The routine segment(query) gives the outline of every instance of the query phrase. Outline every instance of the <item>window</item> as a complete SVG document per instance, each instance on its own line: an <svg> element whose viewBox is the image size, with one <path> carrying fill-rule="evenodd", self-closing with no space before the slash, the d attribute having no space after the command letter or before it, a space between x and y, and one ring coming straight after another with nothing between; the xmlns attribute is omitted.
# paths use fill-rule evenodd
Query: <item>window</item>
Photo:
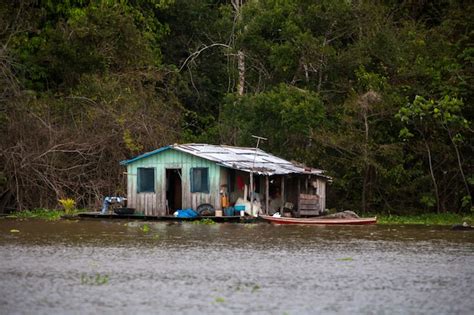
<svg viewBox="0 0 474 315"><path fill-rule="evenodd" d="M137 188L137 192L139 193L144 192L155 192L155 169L153 168L138 168Z"/></svg>
<svg viewBox="0 0 474 315"><path fill-rule="evenodd" d="M208 168L192 168L191 171L191 192L200 192L209 193L209 179L208 172L209 174Z"/></svg>

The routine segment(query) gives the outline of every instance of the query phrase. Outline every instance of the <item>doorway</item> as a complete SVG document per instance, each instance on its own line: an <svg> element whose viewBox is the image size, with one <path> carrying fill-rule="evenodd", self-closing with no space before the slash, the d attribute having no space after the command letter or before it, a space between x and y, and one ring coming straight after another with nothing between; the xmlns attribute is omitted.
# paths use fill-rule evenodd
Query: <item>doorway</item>
<svg viewBox="0 0 474 315"><path fill-rule="evenodd" d="M182 184L181 173L182 175L181 169L166 169L166 195L167 209L168 215L172 215L175 211L182 208Z"/></svg>

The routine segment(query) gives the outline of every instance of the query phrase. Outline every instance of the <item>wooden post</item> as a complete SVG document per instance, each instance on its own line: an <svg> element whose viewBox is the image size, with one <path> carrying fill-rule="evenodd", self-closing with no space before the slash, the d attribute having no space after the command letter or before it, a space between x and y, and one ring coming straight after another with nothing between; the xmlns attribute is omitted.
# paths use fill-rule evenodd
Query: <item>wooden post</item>
<svg viewBox="0 0 474 315"><path fill-rule="evenodd" d="M300 178L301 177L297 176L297 182L298 180L297 187L297 211L298 215L297 215L299 218L300 206L300 195L301 191L300 182Z"/></svg>
<svg viewBox="0 0 474 315"><path fill-rule="evenodd" d="M254 169L257 153L258 148L260 140L267 140L267 138L252 135L252 137L257 139L257 143L256 145L254 157L252 165L252 169L250 175L250 193L251 211L252 216L253 214L253 200L254 194L253 179L253 175ZM243 89L243 85L242 88ZM243 90L242 91L243 94Z"/></svg>
<svg viewBox="0 0 474 315"><path fill-rule="evenodd" d="M281 208L280 213L283 217L283 211L285 203L285 178L282 174L281 179Z"/></svg>
<svg viewBox="0 0 474 315"><path fill-rule="evenodd" d="M265 184L265 212L268 216L269 212L269 177L268 175L264 178L266 178Z"/></svg>
<svg viewBox="0 0 474 315"><path fill-rule="evenodd" d="M253 194L254 190L253 185L253 172L251 172L250 175L250 194L250 212L253 216ZM245 200L247 200L247 196L245 196Z"/></svg>

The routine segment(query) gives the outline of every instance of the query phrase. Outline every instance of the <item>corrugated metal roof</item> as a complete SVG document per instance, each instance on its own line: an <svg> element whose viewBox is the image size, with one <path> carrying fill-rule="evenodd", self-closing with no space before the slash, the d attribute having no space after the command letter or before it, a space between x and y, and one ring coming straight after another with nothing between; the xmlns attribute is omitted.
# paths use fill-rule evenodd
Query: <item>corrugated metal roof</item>
<svg viewBox="0 0 474 315"><path fill-rule="evenodd" d="M146 153L126 161L123 161L119 164L126 165L136 161L169 149L173 149L203 158L217 163L222 166L247 172L252 172L265 175L280 175L296 173L297 174L312 174L326 177L323 170L312 168L296 163L291 162L267 153L260 149L241 147L237 147L221 145L200 144L190 143L192 144L171 145Z"/></svg>

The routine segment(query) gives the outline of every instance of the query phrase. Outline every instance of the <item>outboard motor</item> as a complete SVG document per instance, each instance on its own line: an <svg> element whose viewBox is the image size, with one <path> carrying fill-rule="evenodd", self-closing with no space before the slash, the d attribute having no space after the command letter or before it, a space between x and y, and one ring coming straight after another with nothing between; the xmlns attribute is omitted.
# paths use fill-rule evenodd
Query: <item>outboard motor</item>
<svg viewBox="0 0 474 315"><path fill-rule="evenodd" d="M114 196L106 196L103 201L101 212L101 214L107 214L108 212L109 206L112 204L119 204L124 205L125 201L128 200L124 197Z"/></svg>

